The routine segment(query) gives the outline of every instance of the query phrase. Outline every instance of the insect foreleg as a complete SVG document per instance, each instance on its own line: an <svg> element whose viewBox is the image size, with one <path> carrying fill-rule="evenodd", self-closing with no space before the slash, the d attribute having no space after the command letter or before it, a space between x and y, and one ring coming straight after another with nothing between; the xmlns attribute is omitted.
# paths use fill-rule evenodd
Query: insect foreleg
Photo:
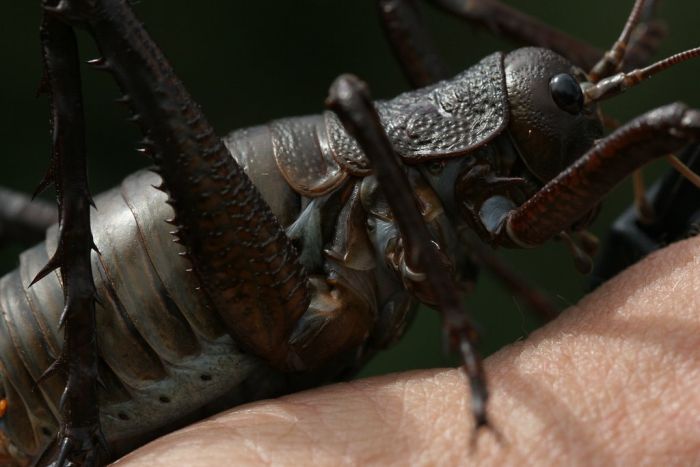
<svg viewBox="0 0 700 467"><path fill-rule="evenodd" d="M629 208L612 224L603 252L599 257L589 283L592 289L611 278L625 268L665 245L675 241L696 235L700 232L700 189L683 177L676 170L670 170L662 179L658 181L647 191L646 196L653 208L654 216L650 222L642 222L638 211L635 206ZM700 144L695 143L687 147L679 154L679 158L694 172L700 172Z"/></svg>
<svg viewBox="0 0 700 467"><path fill-rule="evenodd" d="M700 112L679 103L674 103L649 112L628 123L600 141L591 149L519 207L509 206L501 197L494 197L484 203L479 213L498 244L526 247L539 245L565 230L580 219L583 213L589 212L615 185L635 170L650 161L681 149L689 142L700 140Z"/></svg>
<svg viewBox="0 0 700 467"><path fill-rule="evenodd" d="M421 217L418 203L413 195L407 178L394 152L369 96L366 85L354 76L345 75L338 78L332 85L327 103L338 115L348 132L353 135L372 162L379 184L382 188L398 225L405 245L407 266L417 272L425 274L442 315L447 343L450 348L460 352L471 387L472 412L477 428L489 425L486 410L488 395L481 359L474 346L477 335L462 305L454 280L442 260Z"/></svg>

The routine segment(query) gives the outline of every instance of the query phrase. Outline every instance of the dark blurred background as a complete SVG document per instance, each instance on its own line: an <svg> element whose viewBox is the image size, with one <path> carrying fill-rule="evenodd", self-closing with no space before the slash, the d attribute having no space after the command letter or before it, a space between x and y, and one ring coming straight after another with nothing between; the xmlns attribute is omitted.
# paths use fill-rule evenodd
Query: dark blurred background
<svg viewBox="0 0 700 467"><path fill-rule="evenodd" d="M376 98L388 98L408 88L381 33L373 0L337 1L325 0L208 2L144 0L135 4L135 8L219 133L280 117L321 112L329 84L339 73L352 72L367 80ZM5 3L0 38L0 150L2 154L0 184L28 192L33 191L47 164L49 141L46 98L34 98L40 75L38 27L40 17L39 0ZM108 75L84 68L91 186L96 194L118 183L128 173L148 165L148 161L136 153L137 131L123 120L127 112L111 103L119 93ZM507 2L603 49L618 37L633 1L577 1L541 0L537 2ZM483 332L482 352L489 354L508 343L524 337L537 326L525 307L484 274L468 303ZM533 250L500 252L514 268L551 295L560 309L575 304L584 291L585 278L576 273L564 245L557 243ZM700 61L680 65L604 105L607 112L623 121L661 104L677 100L699 107ZM368 375L413 368L435 367L454 363L441 354L439 319L433 311L423 308L409 333L395 348L378 356L362 374ZM508 50L517 46L426 7L423 11L439 45L455 74L494 50ZM699 45L698 6L693 2L668 2L662 5L661 15L668 23L670 33L658 57ZM627 182L607 201L594 230L603 236L612 219L631 201L631 188ZM0 273L17 266L18 248L4 250L0 256ZM95 49L83 33L81 41L84 59L97 57ZM666 167L659 163L644 172L650 180Z"/></svg>

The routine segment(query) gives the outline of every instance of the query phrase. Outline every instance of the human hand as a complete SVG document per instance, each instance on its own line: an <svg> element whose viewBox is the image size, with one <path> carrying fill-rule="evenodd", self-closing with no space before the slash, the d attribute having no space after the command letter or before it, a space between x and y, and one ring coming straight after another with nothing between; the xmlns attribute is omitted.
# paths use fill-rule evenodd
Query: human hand
<svg viewBox="0 0 700 467"><path fill-rule="evenodd" d="M499 436L487 431L480 432L476 446L471 445L473 423L469 414L469 391L462 371L452 369L409 372L338 384L277 399L238 407L164 437L132 453L117 463L120 467L170 465L206 466L223 465L470 465L688 465L700 463L700 238L693 238L657 252L609 282L524 341L509 346L485 361L490 390L489 417Z"/></svg>

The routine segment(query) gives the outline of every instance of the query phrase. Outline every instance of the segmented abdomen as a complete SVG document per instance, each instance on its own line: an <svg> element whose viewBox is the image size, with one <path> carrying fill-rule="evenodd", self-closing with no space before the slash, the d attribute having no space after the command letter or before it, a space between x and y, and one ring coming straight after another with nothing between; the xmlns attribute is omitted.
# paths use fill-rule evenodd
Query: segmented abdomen
<svg viewBox="0 0 700 467"><path fill-rule="evenodd" d="M160 434L210 411L275 394L291 387L287 377L266 366L253 356L243 354L224 330L219 318L198 289L197 279L187 271L188 263L178 253L183 249L174 242L165 219L173 215L164 194L150 187L159 184L158 176L149 172L139 172L130 176L118 187L97 197L97 210L93 211L92 230L101 255L93 254L93 272L98 291L97 315L101 361L100 376L104 384L100 396L102 427L115 455L125 452ZM38 378L59 353L62 339L58 326L63 304L63 295L58 274L53 274L28 288L33 278L55 250L56 228L48 230L46 242L22 253L19 268L0 279L0 386L9 402L8 412L0 427L9 439L11 449L30 456L36 455L56 432L58 406L64 383L59 375L37 385Z"/></svg>

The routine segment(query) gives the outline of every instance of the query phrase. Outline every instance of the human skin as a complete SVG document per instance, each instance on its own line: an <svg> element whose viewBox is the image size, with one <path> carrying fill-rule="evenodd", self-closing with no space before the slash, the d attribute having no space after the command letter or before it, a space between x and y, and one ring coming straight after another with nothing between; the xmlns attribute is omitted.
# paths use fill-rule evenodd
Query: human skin
<svg viewBox="0 0 700 467"><path fill-rule="evenodd" d="M509 346L485 361L490 391L489 414L494 431L480 431L473 444L473 425L469 413L469 393L461 370L443 369L403 373L338 384L277 399L238 407L154 441L117 462L120 467L169 465L208 466L231 465L582 465L700 465L700 237L660 250L602 286L528 339Z"/></svg>

